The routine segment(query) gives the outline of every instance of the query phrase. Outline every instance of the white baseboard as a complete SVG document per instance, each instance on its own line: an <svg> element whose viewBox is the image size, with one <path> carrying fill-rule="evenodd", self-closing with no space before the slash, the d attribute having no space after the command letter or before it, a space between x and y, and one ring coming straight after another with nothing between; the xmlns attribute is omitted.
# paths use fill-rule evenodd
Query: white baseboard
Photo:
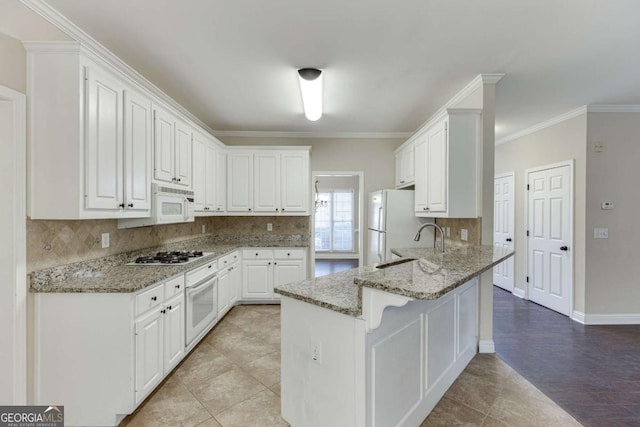
<svg viewBox="0 0 640 427"><path fill-rule="evenodd" d="M512 294L522 299L526 299L526 296L525 291L526 290L515 287L514 288Z"/></svg>
<svg viewBox="0 0 640 427"><path fill-rule="evenodd" d="M588 314L578 311L574 311L572 317L573 320L586 325L635 325L640 324L640 314L635 313L627 314Z"/></svg>
<svg viewBox="0 0 640 427"><path fill-rule="evenodd" d="M493 340L480 340L479 343L479 353L491 354L495 353L495 344Z"/></svg>

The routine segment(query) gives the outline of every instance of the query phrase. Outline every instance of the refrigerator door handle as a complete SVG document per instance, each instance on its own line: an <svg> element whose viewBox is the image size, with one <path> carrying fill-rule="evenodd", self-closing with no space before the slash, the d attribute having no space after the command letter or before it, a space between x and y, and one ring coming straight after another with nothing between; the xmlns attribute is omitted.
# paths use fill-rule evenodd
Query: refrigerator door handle
<svg viewBox="0 0 640 427"><path fill-rule="evenodd" d="M378 209L378 230L383 230L381 226L383 211L383 206L380 206Z"/></svg>

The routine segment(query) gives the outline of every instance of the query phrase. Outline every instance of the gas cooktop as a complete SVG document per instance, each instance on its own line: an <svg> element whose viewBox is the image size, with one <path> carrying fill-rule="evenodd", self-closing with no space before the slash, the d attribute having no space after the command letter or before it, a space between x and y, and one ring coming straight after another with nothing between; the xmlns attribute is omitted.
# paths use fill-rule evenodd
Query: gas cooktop
<svg viewBox="0 0 640 427"><path fill-rule="evenodd" d="M197 251L171 251L169 252L158 252L156 255L139 257L134 261L127 264L128 265L153 266L166 265L187 264L212 253Z"/></svg>

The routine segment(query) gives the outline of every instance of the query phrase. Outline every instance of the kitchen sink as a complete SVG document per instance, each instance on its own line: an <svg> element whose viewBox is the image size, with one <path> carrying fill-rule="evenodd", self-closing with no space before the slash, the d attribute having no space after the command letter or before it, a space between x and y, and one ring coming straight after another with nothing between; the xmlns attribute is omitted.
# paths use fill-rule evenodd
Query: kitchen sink
<svg viewBox="0 0 640 427"><path fill-rule="evenodd" d="M380 264L375 267L378 269L383 269L397 265L417 260L415 259L417 258L403 258Z"/></svg>

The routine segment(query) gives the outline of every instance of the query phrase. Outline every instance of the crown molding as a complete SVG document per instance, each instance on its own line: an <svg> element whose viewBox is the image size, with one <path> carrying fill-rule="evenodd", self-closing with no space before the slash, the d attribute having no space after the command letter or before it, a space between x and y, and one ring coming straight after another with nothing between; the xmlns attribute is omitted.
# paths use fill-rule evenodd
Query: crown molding
<svg viewBox="0 0 640 427"><path fill-rule="evenodd" d="M594 104L587 106L587 112L604 113L635 113L640 112L640 105L620 105Z"/></svg>
<svg viewBox="0 0 640 427"><path fill-rule="evenodd" d="M295 132L273 131L215 131L214 134L218 138L227 136L232 137L255 138L307 138L330 139L404 139L410 137L414 132Z"/></svg>
<svg viewBox="0 0 640 427"><path fill-rule="evenodd" d="M64 49L64 43L75 43L79 42L83 48L93 55L97 55L101 60L130 78L134 82L146 90L154 96L160 101L181 114L185 118L197 125L211 134L215 131L174 100L130 66L59 12L43 0L20 0L23 4L31 9L46 20L58 28L77 42L50 42L51 47L54 43L61 45L60 49ZM28 43L35 48L44 47L50 43L45 42Z"/></svg>
<svg viewBox="0 0 640 427"><path fill-rule="evenodd" d="M496 140L496 145L498 145L509 142L536 132L563 122L586 113L588 110L588 106L582 106L578 108L567 112L517 132Z"/></svg>
<svg viewBox="0 0 640 427"><path fill-rule="evenodd" d="M430 127L434 123L441 119L447 112L447 109L453 109L460 102L485 84L490 84L494 85L498 83L505 74L501 73L483 73L478 75L462 89L458 92L447 102L421 125L417 129L413 134L413 136L417 136Z"/></svg>

